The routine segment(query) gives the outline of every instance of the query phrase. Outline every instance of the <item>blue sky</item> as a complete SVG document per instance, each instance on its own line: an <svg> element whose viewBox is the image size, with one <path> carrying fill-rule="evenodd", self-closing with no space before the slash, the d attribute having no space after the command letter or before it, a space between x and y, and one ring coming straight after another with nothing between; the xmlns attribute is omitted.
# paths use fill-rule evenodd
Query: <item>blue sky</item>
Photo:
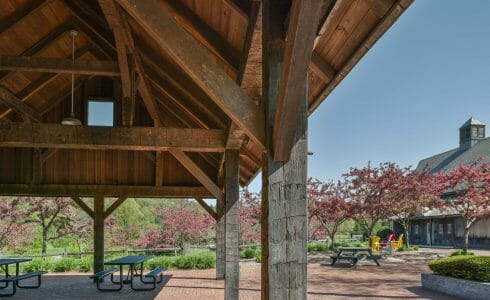
<svg viewBox="0 0 490 300"><path fill-rule="evenodd" d="M352 166L365 166L369 160L374 163L392 161L404 166L415 166L419 160L458 146L458 129L471 115L486 123L490 123L490 1L430 0L419 0L414 2L395 24L377 43L309 119L309 149L315 153L309 157L308 175L322 180L337 179ZM260 188L260 175L249 187L257 192Z"/></svg>

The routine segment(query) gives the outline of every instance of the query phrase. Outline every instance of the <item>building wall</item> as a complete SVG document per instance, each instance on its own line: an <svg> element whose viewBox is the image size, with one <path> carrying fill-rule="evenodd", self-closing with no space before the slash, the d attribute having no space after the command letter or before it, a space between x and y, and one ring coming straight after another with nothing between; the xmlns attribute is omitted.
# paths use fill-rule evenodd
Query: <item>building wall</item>
<svg viewBox="0 0 490 300"><path fill-rule="evenodd" d="M456 248L462 248L464 241L464 227L463 220L458 217L445 217L443 218L438 218L414 220L411 223L411 230L410 243L414 245L445 246L452 246ZM490 218L487 218L474 224L470 231L469 243L470 248L481 249L490 249ZM399 227L395 230L401 231Z"/></svg>

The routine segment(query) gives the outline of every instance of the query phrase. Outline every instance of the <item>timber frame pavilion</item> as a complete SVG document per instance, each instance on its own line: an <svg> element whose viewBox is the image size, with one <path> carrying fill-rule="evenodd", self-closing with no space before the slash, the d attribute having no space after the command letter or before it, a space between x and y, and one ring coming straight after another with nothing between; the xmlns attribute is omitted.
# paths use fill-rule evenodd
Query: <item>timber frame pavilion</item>
<svg viewBox="0 0 490 300"><path fill-rule="evenodd" d="M225 278L225 299L237 299L239 291L239 213L238 209L239 185L246 185L262 170L262 299L307 299L307 213L306 192L307 162L307 119L363 56L409 6L413 0L42 0L3 0L0 5L0 193L6 196L69 196L94 219L95 272L103 269L104 247L104 220L128 197L187 197L196 199L217 221L217 278ZM87 126L89 99L104 99L114 104L114 127ZM75 74L74 91L74 116L82 122L82 126L61 126L61 120L70 115L71 74ZM79 31L73 61L70 30ZM216 212L204 202L205 198L217 199ZM94 197L93 209L82 201L81 197ZM106 197L118 198L111 206L103 204Z"/></svg>

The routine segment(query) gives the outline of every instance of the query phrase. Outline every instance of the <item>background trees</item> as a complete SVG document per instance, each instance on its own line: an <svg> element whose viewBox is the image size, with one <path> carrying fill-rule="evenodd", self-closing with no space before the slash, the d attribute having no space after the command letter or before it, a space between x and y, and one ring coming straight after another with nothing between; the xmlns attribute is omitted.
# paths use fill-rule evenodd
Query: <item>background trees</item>
<svg viewBox="0 0 490 300"><path fill-rule="evenodd" d="M458 214L464 220L464 245L463 249L466 253L468 249L468 242L470 230L475 222L486 217L490 216L490 164L485 162L477 161L467 165L461 164L456 168L445 174L439 174L437 178L442 190L444 190L447 196L446 199L439 202L439 207L446 212Z"/></svg>
<svg viewBox="0 0 490 300"><path fill-rule="evenodd" d="M353 167L348 173L343 176L345 181L345 188L348 193L348 199L352 206L352 215L363 228L369 237L372 236L374 227L377 223L390 217L391 215L389 204L387 200L387 196L390 186L389 175L397 170L397 166L393 163L383 163L376 167L372 167L369 163L367 167L359 169Z"/></svg>
<svg viewBox="0 0 490 300"><path fill-rule="evenodd" d="M433 208L439 201L441 192L441 188L435 177L427 172L418 172L409 168L402 169L397 167L390 169L390 174L387 174L387 179L390 187L386 198L389 204L390 211L393 217L393 220L401 225L405 233L405 237L404 242L406 246L410 246L409 238L410 234L410 222L411 218L422 214L424 209Z"/></svg>
<svg viewBox="0 0 490 300"><path fill-rule="evenodd" d="M345 189L345 183L339 182L336 183L332 182L323 183L317 180L309 179L308 184L309 208L310 218L316 218L319 222L322 229L327 233L330 240L330 249L334 249L335 240L335 236L341 224L348 220L352 215L351 204L347 200L347 192Z"/></svg>
<svg viewBox="0 0 490 300"><path fill-rule="evenodd" d="M243 244L259 242L261 237L260 227L261 205L260 194L252 193L246 188L241 191L239 202L240 216L240 240Z"/></svg>

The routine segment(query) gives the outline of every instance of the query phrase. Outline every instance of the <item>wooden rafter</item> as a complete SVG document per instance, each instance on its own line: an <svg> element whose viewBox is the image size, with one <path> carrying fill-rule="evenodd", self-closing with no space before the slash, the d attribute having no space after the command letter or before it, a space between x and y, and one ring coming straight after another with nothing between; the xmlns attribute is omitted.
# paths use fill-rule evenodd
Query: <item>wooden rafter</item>
<svg viewBox="0 0 490 300"><path fill-rule="evenodd" d="M5 32L12 28L23 19L39 10L52 1L53 0L31 0L18 9L12 14L1 20L0 21L0 34Z"/></svg>
<svg viewBox="0 0 490 300"><path fill-rule="evenodd" d="M128 61L127 51L126 46L127 42L126 39L126 35L123 28L121 24L118 8L117 8L115 3L111 0L99 0L99 4L108 22L114 33L115 43L116 48L118 57L118 60L121 77L123 96L125 98L129 98L131 95L131 79Z"/></svg>
<svg viewBox="0 0 490 300"><path fill-rule="evenodd" d="M214 111L197 95L193 94L189 87L185 85L185 83L178 80L167 70L166 70L149 58L158 57L156 53L152 52L149 47L145 47L142 40L136 40L135 42L139 45L143 45L143 46L140 50L143 59L146 66L147 74L151 79L153 81L162 88L171 93L175 97L177 95L181 95L190 102L189 109L193 109L201 115L206 115L214 124L215 128L224 128L226 124L223 119L216 115Z"/></svg>
<svg viewBox="0 0 490 300"><path fill-rule="evenodd" d="M326 83L327 83L334 78L337 72L334 68L321 57L318 53L314 51L311 58L310 67L315 73L318 76Z"/></svg>
<svg viewBox="0 0 490 300"><path fill-rule="evenodd" d="M64 22L55 28L37 42L35 44L19 54L21 56L33 56L41 52L49 47L55 43L59 39L63 37L63 34L68 32L73 26L73 22L70 20ZM0 71L0 80L6 80L15 73L6 71Z"/></svg>
<svg viewBox="0 0 490 300"><path fill-rule="evenodd" d="M110 25L113 29L116 43L116 47L120 63L124 63L125 60L127 67L127 59L125 51L127 46L133 58L135 69L139 76L138 81L139 83L137 87L145 105L156 126L160 126L162 122L158 108L152 96L151 89L148 80L146 79L146 75L140 54L136 49L134 43L131 30L127 21L123 13L113 0L101 0L99 2ZM129 82L129 66L127 69L127 79Z"/></svg>
<svg viewBox="0 0 490 300"><path fill-rule="evenodd" d="M229 42L204 21L195 13L179 0L169 0L162 3L164 8L169 15L192 35L205 47L236 73L240 63L240 52L232 47Z"/></svg>
<svg viewBox="0 0 490 300"><path fill-rule="evenodd" d="M292 147L294 144L294 138L299 117L298 111L302 101L306 101L304 95L305 87L307 83L307 72L313 49L313 45L317 32L320 16L322 1L313 0L305 1L294 1L290 10L288 29L285 43L284 58L284 63L280 81L278 102L276 108L274 120L273 143L274 159L280 161L288 161Z"/></svg>
<svg viewBox="0 0 490 300"><path fill-rule="evenodd" d="M411 4L414 0L397 0L381 19L378 24L374 27L360 44L358 48L354 51L341 68L337 71L335 75L312 102L308 108L308 114L311 114L333 90L352 69L355 65L367 52L372 46L390 27Z"/></svg>
<svg viewBox="0 0 490 300"><path fill-rule="evenodd" d="M107 185L86 185L64 184L41 184L37 185L19 184L0 184L0 194L6 195L17 196L64 196L71 197L75 195L91 197L95 194L100 194L108 197L113 196L125 195L129 197L167 198L192 198L197 197L210 198L214 196L205 188L200 186L164 186L160 187L150 186Z"/></svg>
<svg viewBox="0 0 490 300"><path fill-rule="evenodd" d="M86 75L116 76L120 75L117 63L113 61L77 60L54 58L46 58L23 56L10 56L0 55L0 70L20 71L29 72L67 73L73 74L71 73Z"/></svg>
<svg viewBox="0 0 490 300"><path fill-rule="evenodd" d="M46 100L44 104L40 110L41 115L45 115L47 113L55 107L61 102L71 95L71 86L68 86L63 89L57 94L49 99ZM93 76L83 78L79 78L75 80L75 84L74 91L78 91L84 84L87 81L93 77Z"/></svg>
<svg viewBox="0 0 490 300"><path fill-rule="evenodd" d="M98 14L89 7L85 6L83 10L77 5L76 0L64 0L64 3L73 15L75 18L75 23L78 29L86 34L94 45L99 47L104 52L108 54L112 57L117 57L116 49L114 45L115 43L113 37L109 31L101 27L95 27L92 20L92 16L97 16ZM90 10L90 13L87 13L87 10Z"/></svg>
<svg viewBox="0 0 490 300"><path fill-rule="evenodd" d="M16 111L24 117L26 117L36 122L42 122L42 116L38 111L26 104L14 94L10 91L4 87L0 86L0 102L2 102L9 108Z"/></svg>
<svg viewBox="0 0 490 300"><path fill-rule="evenodd" d="M253 39L253 36L257 20L260 10L260 2L256 1L253 1L250 9L251 11L248 20L247 30L240 60L237 73L236 82L241 86L246 68L246 65L248 60L249 54Z"/></svg>
<svg viewBox="0 0 490 300"><path fill-rule="evenodd" d="M132 127L130 128L114 127L68 126L57 124L42 124L2 123L0 127L0 147L23 147L46 148L77 149L101 149L141 151L166 151L170 149L181 149L186 151L209 152L219 152L224 151L224 130L218 130L175 128Z"/></svg>
<svg viewBox="0 0 490 300"><path fill-rule="evenodd" d="M224 201L224 194L214 181L208 177L208 175L186 154L182 150L174 149L169 149L169 151L197 180L206 188L207 188L210 193L219 201Z"/></svg>
<svg viewBox="0 0 490 300"><path fill-rule="evenodd" d="M157 43L204 91L232 120L260 145L265 145L264 126L264 114L235 82L214 62L208 59L206 52L199 43L173 20L167 13L158 9L159 3L155 0L142 1L128 0L118 0L117 2L136 20Z"/></svg>
<svg viewBox="0 0 490 300"><path fill-rule="evenodd" d="M200 197L195 197L195 199L201 206L202 207L217 221L218 221L218 217L216 212Z"/></svg>

